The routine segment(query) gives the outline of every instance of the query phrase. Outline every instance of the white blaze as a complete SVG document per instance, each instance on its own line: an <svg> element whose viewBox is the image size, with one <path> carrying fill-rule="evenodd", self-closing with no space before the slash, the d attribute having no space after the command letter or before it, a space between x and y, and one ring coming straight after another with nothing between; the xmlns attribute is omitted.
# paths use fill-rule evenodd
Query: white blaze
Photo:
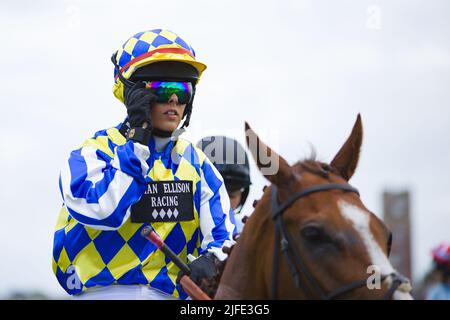
<svg viewBox="0 0 450 320"><path fill-rule="evenodd" d="M374 237L370 229L370 215L367 211L363 210L356 206L344 201L339 201L338 204L340 210L343 217L351 222L363 241L372 264L378 266L381 274L389 274L396 272L385 254ZM407 293L400 292L397 290L394 294L394 299L411 299L411 296Z"/></svg>

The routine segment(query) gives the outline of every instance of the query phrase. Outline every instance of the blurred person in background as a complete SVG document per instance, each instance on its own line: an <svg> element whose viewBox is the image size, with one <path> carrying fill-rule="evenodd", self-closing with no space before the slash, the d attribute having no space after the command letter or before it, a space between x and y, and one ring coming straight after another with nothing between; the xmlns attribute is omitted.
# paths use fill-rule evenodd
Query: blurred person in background
<svg viewBox="0 0 450 320"><path fill-rule="evenodd" d="M203 138L197 142L197 146L202 150L214 165L223 177L235 218L238 233L241 233L243 228L245 219L247 215L241 211L248 197L251 183L249 163L247 152L237 140L222 136L209 136Z"/></svg>
<svg viewBox="0 0 450 320"><path fill-rule="evenodd" d="M428 290L426 296L426 300L450 300L450 243L443 243L438 246L432 250L433 261L434 265L434 270L439 276L439 281Z"/></svg>

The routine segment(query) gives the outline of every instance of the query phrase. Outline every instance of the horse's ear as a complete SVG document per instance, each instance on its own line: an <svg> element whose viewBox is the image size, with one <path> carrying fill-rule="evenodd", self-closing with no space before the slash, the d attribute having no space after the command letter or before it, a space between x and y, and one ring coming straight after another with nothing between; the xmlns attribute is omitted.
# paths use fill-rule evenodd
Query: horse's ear
<svg viewBox="0 0 450 320"><path fill-rule="evenodd" d="M263 142L260 139L246 121L245 123L246 141L249 149L260 171L269 181L278 186L281 186L291 182L294 177L290 166L285 159L280 156Z"/></svg>
<svg viewBox="0 0 450 320"><path fill-rule="evenodd" d="M331 163L331 166L335 167L338 170L342 177L348 181L353 175L357 167L359 159L363 136L363 130L361 116L362 115L358 114L355 124L351 133L348 139L334 158Z"/></svg>

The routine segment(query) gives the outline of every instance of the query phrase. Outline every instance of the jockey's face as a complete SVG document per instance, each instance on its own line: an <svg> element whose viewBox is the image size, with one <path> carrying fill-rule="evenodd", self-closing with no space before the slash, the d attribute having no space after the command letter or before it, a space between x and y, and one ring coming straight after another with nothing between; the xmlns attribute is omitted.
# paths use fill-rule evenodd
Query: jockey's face
<svg viewBox="0 0 450 320"><path fill-rule="evenodd" d="M178 101L178 97L173 93L169 101L165 103L156 103L151 109L151 118L153 127L160 130L172 132L177 129L182 119L186 104L180 104Z"/></svg>
<svg viewBox="0 0 450 320"><path fill-rule="evenodd" d="M242 196L242 192L239 190L235 191L229 191L228 194L230 199L230 203L233 210L234 211L238 206L241 200Z"/></svg>

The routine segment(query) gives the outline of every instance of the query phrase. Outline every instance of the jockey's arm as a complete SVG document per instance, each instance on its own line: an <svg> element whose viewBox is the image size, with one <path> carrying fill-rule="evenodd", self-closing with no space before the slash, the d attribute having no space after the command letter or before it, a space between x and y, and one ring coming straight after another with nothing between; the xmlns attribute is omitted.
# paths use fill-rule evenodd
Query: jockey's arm
<svg viewBox="0 0 450 320"><path fill-rule="evenodd" d="M222 177L207 157L201 166L201 189L202 187L200 214L199 212L200 228L202 238L200 254L208 252L212 252L219 260L223 261L228 256L221 251L224 246L230 247L234 244L233 235L237 232L235 224L234 217L225 185Z"/></svg>
<svg viewBox="0 0 450 320"><path fill-rule="evenodd" d="M145 190L146 186L145 176L148 170L147 160L149 156L149 147L129 141L123 145L117 146L112 150L108 145L108 138L104 136L86 140L82 147L71 152L70 156L62 168L60 176L60 190L66 207L72 217L80 223L96 229L105 230L116 230L129 218L131 205L138 201Z"/></svg>

